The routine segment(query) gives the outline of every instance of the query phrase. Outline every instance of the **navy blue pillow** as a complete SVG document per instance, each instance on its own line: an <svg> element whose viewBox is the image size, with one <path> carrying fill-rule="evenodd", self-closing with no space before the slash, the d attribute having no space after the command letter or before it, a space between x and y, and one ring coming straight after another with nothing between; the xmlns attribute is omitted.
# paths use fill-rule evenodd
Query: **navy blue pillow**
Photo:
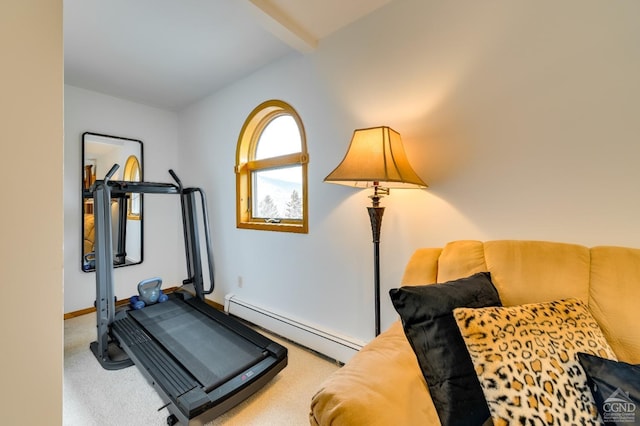
<svg viewBox="0 0 640 426"><path fill-rule="evenodd" d="M640 424L640 366L606 359L585 353L578 353L578 360L585 371L588 384L595 401L599 413L606 425L622 425L627 426Z"/></svg>
<svg viewBox="0 0 640 426"><path fill-rule="evenodd" d="M414 351L427 384L438 415L443 426L466 426L481 425L490 418L490 413L471 359L453 316L453 310L460 307L477 308L493 306L501 306L501 301L488 272L481 272L465 278L444 283L419 286L407 286L390 290L391 300L401 319L406 336Z"/></svg>

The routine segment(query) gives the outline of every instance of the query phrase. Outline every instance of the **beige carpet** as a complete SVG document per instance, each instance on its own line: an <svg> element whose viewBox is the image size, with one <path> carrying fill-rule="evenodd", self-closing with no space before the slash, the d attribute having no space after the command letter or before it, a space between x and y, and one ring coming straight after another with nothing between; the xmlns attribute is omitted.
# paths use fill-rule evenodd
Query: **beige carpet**
<svg viewBox="0 0 640 426"><path fill-rule="evenodd" d="M166 425L168 410L161 409L163 402L135 366L116 371L107 371L102 368L89 349L90 342L96 339L95 313L65 320L64 389L64 401L63 422L64 426L94 426L129 425L141 426ZM294 344L263 332L269 337L288 348L288 366L263 388L245 401L213 421L210 425L280 425L284 426L309 425L308 417L310 400L325 378L338 369L338 365Z"/></svg>

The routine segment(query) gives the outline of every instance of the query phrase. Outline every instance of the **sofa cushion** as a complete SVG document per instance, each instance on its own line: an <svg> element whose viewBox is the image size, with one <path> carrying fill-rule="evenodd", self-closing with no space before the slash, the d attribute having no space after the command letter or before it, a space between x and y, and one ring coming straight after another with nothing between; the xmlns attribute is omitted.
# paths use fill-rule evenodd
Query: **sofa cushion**
<svg viewBox="0 0 640 426"><path fill-rule="evenodd" d="M605 246L591 248L591 272L589 294L589 308L601 327L607 339L619 360L633 364L640 364L640 309L638 309L638 296L640 285L640 249Z"/></svg>
<svg viewBox="0 0 640 426"><path fill-rule="evenodd" d="M437 281L438 271L438 260L441 254L442 250L441 248L419 248L412 255L406 266L401 282L401 285L422 285L426 283L432 283Z"/></svg>
<svg viewBox="0 0 640 426"><path fill-rule="evenodd" d="M442 250L442 252L437 262L437 282L441 283L450 281L469 276L475 273L489 271L485 262L484 243L480 241L468 240L462 240L449 243Z"/></svg>
<svg viewBox="0 0 640 426"><path fill-rule="evenodd" d="M640 366L606 359L584 353L578 353L578 359L586 374L589 387L596 403L597 408L605 424L636 424L640 423L640 374Z"/></svg>
<svg viewBox="0 0 640 426"><path fill-rule="evenodd" d="M405 333L414 351L429 389L435 407L443 425L481 425L489 416L489 411L468 353L452 314L454 308L463 306L468 307L500 306L500 300L497 292L491 281L489 273L481 272L469 277L445 283L419 286L407 286L391 290L390 295L394 306L401 318Z"/></svg>
<svg viewBox="0 0 640 426"><path fill-rule="evenodd" d="M589 297L590 257L589 248L580 245L554 242L501 240L484 242L484 252L487 269L492 275L492 281L497 288L504 306L515 306L527 303L539 303L570 298L575 298L587 303Z"/></svg>
<svg viewBox="0 0 640 426"><path fill-rule="evenodd" d="M395 321L390 327L366 345L345 365L326 379L311 401L310 422L311 426L328 425L338 426L383 425L438 425L438 417L414 353L404 333L400 321Z"/></svg>
<svg viewBox="0 0 640 426"><path fill-rule="evenodd" d="M536 424L595 424L598 420L598 413L592 395L588 388L585 374L577 359L577 352L584 352L615 360L615 355L607 343L601 330L584 303L575 298L557 301L509 307L494 307L477 309L461 308L454 310L454 317L459 327L479 378L495 425L501 425L520 422L525 419Z"/></svg>

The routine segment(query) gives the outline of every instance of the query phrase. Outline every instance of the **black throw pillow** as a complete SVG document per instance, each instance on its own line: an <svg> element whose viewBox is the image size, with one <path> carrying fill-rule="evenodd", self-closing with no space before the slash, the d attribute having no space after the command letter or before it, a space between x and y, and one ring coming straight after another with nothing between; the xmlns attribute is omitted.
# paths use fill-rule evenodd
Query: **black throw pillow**
<svg viewBox="0 0 640 426"><path fill-rule="evenodd" d="M465 278L444 283L419 286L406 286L390 290L391 300L401 319L406 336L414 351L428 386L433 402L443 426L468 426L481 425L491 416L471 359L452 313L455 308L463 307L474 308L494 306L501 306L501 301L488 272L481 272Z"/></svg>
<svg viewBox="0 0 640 426"><path fill-rule="evenodd" d="M605 425L640 425L640 366L606 359L585 353L578 353L578 359L587 376L587 382L596 403L596 406Z"/></svg>

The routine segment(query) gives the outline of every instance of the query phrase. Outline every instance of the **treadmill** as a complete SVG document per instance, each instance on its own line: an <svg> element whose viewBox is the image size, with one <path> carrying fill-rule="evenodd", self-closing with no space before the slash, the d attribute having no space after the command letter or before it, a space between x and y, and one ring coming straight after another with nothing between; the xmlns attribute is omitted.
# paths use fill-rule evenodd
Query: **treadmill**
<svg viewBox="0 0 640 426"><path fill-rule="evenodd" d="M122 369L135 364L161 397L168 411L167 424L204 425L247 398L265 385L287 365L287 349L239 321L206 303L204 295L212 293L214 287L212 254L205 195L200 188L184 188L174 171L168 170L176 183L127 182L109 180L119 167L116 163L103 180L98 180L91 188L94 201L95 224L97 339L89 345L91 350L104 369L112 370ZM113 247L111 227L111 199L131 193L150 194L174 194L180 197L181 203L188 276L179 290L170 294L167 301L147 306L139 310L115 307L113 272ZM199 228L204 230L210 286L205 291L201 258ZM198 198L201 206L201 218L197 213Z"/></svg>

